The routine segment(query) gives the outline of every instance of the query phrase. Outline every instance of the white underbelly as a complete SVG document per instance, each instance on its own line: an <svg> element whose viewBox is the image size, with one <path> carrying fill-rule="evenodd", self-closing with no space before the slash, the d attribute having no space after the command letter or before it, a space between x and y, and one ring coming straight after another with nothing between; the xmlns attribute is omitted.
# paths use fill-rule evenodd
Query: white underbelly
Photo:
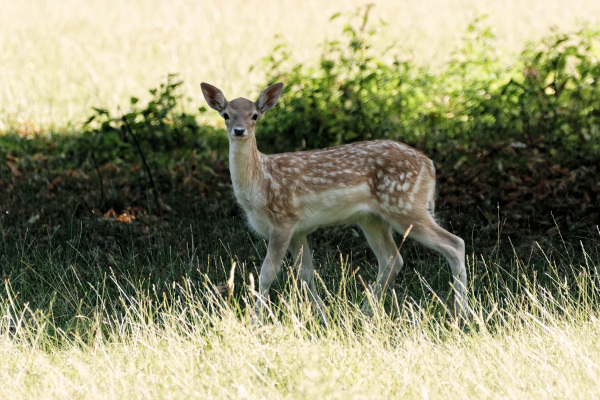
<svg viewBox="0 0 600 400"><path fill-rule="evenodd" d="M302 212L301 217L296 226L296 231L310 231L321 226L335 225L355 222L356 218L360 215L373 212L372 201L369 187L367 183L347 188L338 188L325 191L311 193L299 197L298 202Z"/></svg>

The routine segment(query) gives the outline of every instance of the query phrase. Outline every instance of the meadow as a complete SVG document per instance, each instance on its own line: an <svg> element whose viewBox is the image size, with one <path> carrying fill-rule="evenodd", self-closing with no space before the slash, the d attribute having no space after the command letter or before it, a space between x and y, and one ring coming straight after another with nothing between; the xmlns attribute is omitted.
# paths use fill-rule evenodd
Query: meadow
<svg viewBox="0 0 600 400"><path fill-rule="evenodd" d="M385 398L586 399L600 397L600 274L600 170L600 107L596 94L600 65L600 2L586 1L477 1L375 2L370 9L361 1L256 2L126 1L115 2L59 0L11 2L0 0L0 335L0 398L83 398L374 399ZM228 96L253 98L274 79L287 83L281 101L259 125L259 148L267 152L323 147L342 142L387 137L407 142L432 156L438 172L437 219L466 242L471 318L459 321L453 316L449 269L444 259L410 240L401 244L405 267L372 318L359 312L367 288L376 276L375 259L357 227L325 228L312 236L320 290L331 322L326 327L315 317L293 271L295 260L288 258L271 293L272 313L262 326L252 322L253 292L267 243L249 230L232 194L223 124L203 102L199 82L217 84Z"/></svg>
<svg viewBox="0 0 600 400"><path fill-rule="evenodd" d="M316 318L293 276L288 274L278 288L274 316L261 328L249 322L252 311L251 282L234 279L217 287L204 277L174 278L170 285L159 287L149 283L149 271L142 279L127 269L127 262L144 264L152 271L152 262L174 269L207 266L192 253L173 255L170 248L148 254L143 248L132 246L96 284L86 273L85 258L91 256L74 237L68 250L58 247L51 254L42 248L21 249L19 262L40 270L55 271L52 276L37 276L57 288L54 294L17 291L5 280L7 296L0 307L0 378L3 398L192 398L275 399L292 398L355 399L395 397L420 398L596 398L599 394L597 382L600 374L597 306L599 298L598 266L599 254L586 255L583 266L574 259L545 260L546 276L526 278L527 270L540 267L541 260L499 259L492 261L469 259L470 285L487 276L492 280L469 296L475 315L466 325L452 319L443 300L431 288L432 280L413 276L421 290L407 297L406 288L395 284L391 302L368 318L358 310L363 286L352 274L353 265L346 260L328 260L327 267L336 267L342 282L319 288L327 302L330 324L326 327ZM23 299L52 295L48 309L35 309ZM575 281L558 281L558 268L577 268ZM498 278L498 271L510 267L514 271L507 281ZM86 260L99 269L102 263ZM230 264L220 265L212 267L230 269ZM149 256L154 260L146 264L142 259ZM410 279L403 278L403 285L410 285ZM67 283L74 274L74 284Z"/></svg>

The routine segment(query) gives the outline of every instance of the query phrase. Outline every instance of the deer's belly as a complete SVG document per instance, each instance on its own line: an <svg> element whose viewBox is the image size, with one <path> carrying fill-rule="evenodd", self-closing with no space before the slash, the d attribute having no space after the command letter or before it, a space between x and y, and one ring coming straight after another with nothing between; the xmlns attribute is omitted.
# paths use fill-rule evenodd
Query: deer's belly
<svg viewBox="0 0 600 400"><path fill-rule="evenodd" d="M302 211L300 219L296 225L298 231L310 231L320 226L337 225L356 222L356 220L359 216L373 212L373 200L367 183L347 188L339 188L331 190L311 193L301 196L298 201Z"/></svg>

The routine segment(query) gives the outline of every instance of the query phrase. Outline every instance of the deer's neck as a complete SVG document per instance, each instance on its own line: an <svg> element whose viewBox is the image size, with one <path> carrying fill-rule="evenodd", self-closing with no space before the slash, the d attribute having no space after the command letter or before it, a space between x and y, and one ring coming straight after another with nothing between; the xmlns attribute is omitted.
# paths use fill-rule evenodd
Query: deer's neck
<svg viewBox="0 0 600 400"><path fill-rule="evenodd" d="M259 186L263 177L262 164L262 155L257 149L255 137L251 137L246 140L230 140L229 159L231 177L236 196L249 191Z"/></svg>

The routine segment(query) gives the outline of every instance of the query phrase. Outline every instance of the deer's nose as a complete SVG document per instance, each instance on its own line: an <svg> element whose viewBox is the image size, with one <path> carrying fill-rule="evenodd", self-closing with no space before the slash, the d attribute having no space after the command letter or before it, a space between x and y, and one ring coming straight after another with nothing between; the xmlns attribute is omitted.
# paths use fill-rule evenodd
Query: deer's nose
<svg viewBox="0 0 600 400"><path fill-rule="evenodd" d="M237 136L243 136L245 132L245 128L234 128L234 134Z"/></svg>

